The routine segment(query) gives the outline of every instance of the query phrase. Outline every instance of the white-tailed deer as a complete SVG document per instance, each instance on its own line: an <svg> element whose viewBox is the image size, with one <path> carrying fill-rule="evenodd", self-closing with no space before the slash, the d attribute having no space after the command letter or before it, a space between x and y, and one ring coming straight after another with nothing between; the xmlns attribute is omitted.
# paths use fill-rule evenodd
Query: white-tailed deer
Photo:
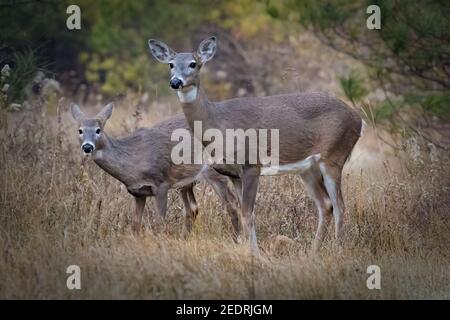
<svg viewBox="0 0 450 320"><path fill-rule="evenodd" d="M82 151L84 155L91 156L97 165L125 185L129 193L134 196L136 209L133 226L135 232L140 231L145 204L147 196L154 196L156 200L156 208L161 217L166 217L168 190L172 188L181 188L181 195L185 209L186 216L185 223L185 237L190 232L198 212L198 208L193 191L193 183L204 178L213 188L225 205L231 218L233 229L233 238L236 242L240 232L240 225L237 210L239 206L238 200L228 186L229 178L220 174L208 166L196 165L174 165L171 160L171 151L175 143L171 139L171 134L175 129L184 128L188 129L184 116L180 114L151 128L140 128L124 138L116 139L109 136L103 131L106 122L112 114L113 104L107 104L95 117L87 117L76 104L71 104L72 115L79 125L78 133Z"/></svg>
<svg viewBox="0 0 450 320"><path fill-rule="evenodd" d="M199 73L203 64L212 59L216 51L216 37L211 37L201 42L197 52L187 53L177 53L159 40L149 40L150 51L157 60L170 66L170 86L176 90L188 123L193 131L195 121L201 121L203 132L211 128L218 129L226 135L226 129L279 129L279 165L276 169L264 167L261 163L229 164L213 165L217 171L235 177L239 177L242 184L242 219L244 235L249 241L254 252L258 252L255 228L254 206L259 176L293 172L299 173L308 192L314 200L318 210L319 222L313 245L314 251L319 248L332 212L335 222L335 239L339 239L343 221L344 205L341 189L341 174L343 167L360 135L362 124L362 120L357 112L341 101L324 93L299 93L262 97L237 98L219 102L210 102L200 84ZM201 136L196 136L205 146L211 141L204 141ZM244 146L248 149L254 146Z"/></svg>

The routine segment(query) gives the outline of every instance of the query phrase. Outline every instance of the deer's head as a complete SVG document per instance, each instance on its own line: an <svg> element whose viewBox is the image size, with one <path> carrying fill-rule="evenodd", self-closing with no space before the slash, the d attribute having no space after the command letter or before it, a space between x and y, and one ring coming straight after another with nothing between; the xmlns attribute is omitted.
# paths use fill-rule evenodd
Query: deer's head
<svg viewBox="0 0 450 320"><path fill-rule="evenodd" d="M177 53L164 43L160 41L152 39L149 40L149 45L151 53L158 61L169 65L170 69L170 77L169 84L172 89L177 90L185 91L197 86L199 82L199 72L203 64L212 59L216 51L217 42L215 37L209 37L201 42L196 52L182 53Z"/></svg>
<svg viewBox="0 0 450 320"><path fill-rule="evenodd" d="M81 149L84 155L88 156L93 155L95 151L101 149L103 146L104 141L103 138L103 129L107 121L110 117L112 113L114 104L110 103L103 108L96 116L92 117L88 117L81 111L80 107L76 104L71 104L71 112L74 119L78 122L79 126L78 132Z"/></svg>

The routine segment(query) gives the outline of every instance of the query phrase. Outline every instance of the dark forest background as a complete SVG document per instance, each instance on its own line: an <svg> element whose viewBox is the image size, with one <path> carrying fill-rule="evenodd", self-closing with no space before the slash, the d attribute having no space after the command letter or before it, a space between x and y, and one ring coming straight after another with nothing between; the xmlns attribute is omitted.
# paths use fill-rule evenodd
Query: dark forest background
<svg viewBox="0 0 450 320"><path fill-rule="evenodd" d="M291 38L303 33L311 34L327 46L362 63L363 67L337 74L341 91L350 102L361 108L369 120L387 122L394 126L408 127L417 130L415 121L448 122L450 111L450 3L444 0L426 1L385 0L367 1L346 0L326 1L302 0L264 0L162 1L80 0L75 2L81 9L81 30L67 30L66 25L66 9L71 1L1 0L0 5L0 66L3 70L1 82L2 90L0 101L3 110L20 110L31 93L39 91L44 79L55 79L65 94L71 96L80 94L85 102L95 95L107 99L132 92L140 93L147 92L164 95L168 93L166 66L154 63L148 54L147 39L151 37L162 39L178 50L192 50L206 35L215 34L219 37L220 45L217 58L206 81L213 96L222 99L238 95L264 95L278 92L279 75L273 70L288 69L301 55L292 50ZM368 30L366 8L374 3L381 8L381 30ZM369 99L372 92L379 92L377 99Z"/></svg>

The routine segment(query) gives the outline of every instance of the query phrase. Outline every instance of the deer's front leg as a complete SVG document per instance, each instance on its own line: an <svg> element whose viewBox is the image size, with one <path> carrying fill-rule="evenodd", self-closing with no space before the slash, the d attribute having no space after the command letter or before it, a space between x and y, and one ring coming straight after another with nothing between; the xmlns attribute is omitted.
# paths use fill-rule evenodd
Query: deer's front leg
<svg viewBox="0 0 450 320"><path fill-rule="evenodd" d="M242 222L243 226L244 234L246 238L250 243L252 254L259 254L259 250L257 242L255 224L255 217L254 208L258 185L260 173L260 167L247 166L249 167L244 167L241 175L242 185Z"/></svg>
<svg viewBox="0 0 450 320"><path fill-rule="evenodd" d="M143 212L145 207L146 198L147 197L144 196L140 197L134 197L135 201L135 214L132 228L134 233L138 233L141 229Z"/></svg>

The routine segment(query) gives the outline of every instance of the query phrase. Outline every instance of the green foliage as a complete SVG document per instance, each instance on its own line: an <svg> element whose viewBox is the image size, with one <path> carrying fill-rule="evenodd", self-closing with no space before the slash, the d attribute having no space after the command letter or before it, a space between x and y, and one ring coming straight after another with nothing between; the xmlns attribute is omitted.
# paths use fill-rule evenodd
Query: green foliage
<svg viewBox="0 0 450 320"><path fill-rule="evenodd" d="M48 72L50 70L57 71L74 67L73 59L81 46L80 41L85 32L68 32L65 21L67 4L62 1L49 0L44 2L38 1L8 1L0 6L0 68L7 64L11 69L8 81L9 87L6 98L2 103L7 106L11 103L22 103L25 98L25 90L34 78L38 71Z"/></svg>
<svg viewBox="0 0 450 320"><path fill-rule="evenodd" d="M254 36L271 27L272 18L279 17L284 6L278 1L232 0L219 0L208 2L202 0L180 1L155 0L151 1L131 0L127 1L117 0L80 0L75 3L81 8L81 30L69 31L66 27L66 7L73 3L68 0L49 0L44 2L31 0L0 7L0 53L6 52L6 57L0 64L12 63L14 52L27 52L31 49L35 56L35 62L39 64L51 61L48 69L58 75L76 70L78 81L85 81L107 96L112 96L130 90L136 91L143 90L160 92L167 90L167 80L168 68L155 62L150 56L147 42L149 38L158 38L166 42L177 50L184 50L191 47L193 42L198 40L198 35L202 25L212 24L228 30L243 38ZM24 90L25 81L17 89Z"/></svg>
<svg viewBox="0 0 450 320"><path fill-rule="evenodd" d="M50 42L57 39L59 42L54 44L55 46L64 45L72 48L79 44L79 39L83 32L68 32L66 25L66 8L72 2L68 1L49 0L44 2L40 1L8 1L0 6L0 48L8 48L13 50L34 49L41 48Z"/></svg>
<svg viewBox="0 0 450 320"><path fill-rule="evenodd" d="M294 20L313 30L326 43L359 59L368 66L367 77L355 72L339 79L344 94L354 103L359 102L369 93L365 83L373 84L381 80L398 96L405 95L404 104L419 105L425 110L440 115L448 114L450 79L449 72L450 58L448 2L427 0L417 3L405 0L285 0L217 0L210 2L199 0L186 1L96 0L78 0L82 16L82 30L68 31L65 25L67 16L66 9L71 2L50 0L44 2L31 0L20 4L0 6L0 67L7 63L11 65L11 77L7 95L3 95L3 100L20 102L24 97L24 89L35 73L45 65L52 72L59 74L74 70L103 94L111 96L131 90L136 91L143 90L160 93L168 90L167 83L168 68L149 57L147 40L151 37L162 39L177 50L184 50L192 47L204 25L212 24L224 29L243 42L248 38L255 37L267 31L274 32L276 26L283 30L291 27ZM382 30L367 30L366 25L366 7L372 4L380 5L382 17ZM379 117L389 116L392 112L387 106L380 105ZM285 33L280 32L278 39L285 42ZM421 93L414 96L408 93L412 90Z"/></svg>
<svg viewBox="0 0 450 320"><path fill-rule="evenodd" d="M389 119L393 116L396 110L395 109L393 105L388 101L384 101L376 108L374 114L376 122L377 121L379 121Z"/></svg>
<svg viewBox="0 0 450 320"><path fill-rule="evenodd" d="M255 36L259 33L263 32L271 27L272 18L280 14L279 7L279 1L266 1L244 0L221 0L207 8L208 16L208 22L211 22L238 35L242 38L247 38Z"/></svg>
<svg viewBox="0 0 450 320"><path fill-rule="evenodd" d="M345 95L348 99L354 103L361 100L363 98L368 94L368 90L364 85L362 78L356 71L352 71L347 77L339 77L341 87Z"/></svg>
<svg viewBox="0 0 450 320"><path fill-rule="evenodd" d="M305 25L312 25L321 30L325 30L342 24L355 14L349 10L342 10L342 8L355 8L355 1L351 0L327 0L323 1L305 0L295 0L291 2L293 6L300 14L300 22Z"/></svg>
<svg viewBox="0 0 450 320"><path fill-rule="evenodd" d="M4 108L8 107L11 103L21 104L25 100L26 96L25 88L31 85L38 71L42 71L45 72L45 65L38 61L36 55L33 51L29 50L27 51L14 53L12 57L11 64L0 64L0 68L5 71L9 68L9 72L2 72L0 84L2 92L1 104Z"/></svg>
<svg viewBox="0 0 450 320"><path fill-rule="evenodd" d="M9 102L13 102L20 103L25 99L25 93L22 89L31 83L37 72L44 65L39 65L36 56L33 51L28 51L24 52L18 52L13 55L13 61L14 65L11 70L11 74L9 78L10 89L8 94Z"/></svg>
<svg viewBox="0 0 450 320"><path fill-rule="evenodd" d="M278 8L274 4L268 3L266 7L266 11L268 15L274 19L276 19L280 17L280 13Z"/></svg>
<svg viewBox="0 0 450 320"><path fill-rule="evenodd" d="M196 28L207 18L206 9L200 0L188 1L174 1L170 2L162 0L148 1L132 0L128 1L114 0L81 0L76 3L81 8L81 30L69 31L66 27L66 7L73 3L67 0L61 1L29 1L22 3L0 6L0 52L2 56L0 64L9 63L13 69L14 60L19 58L25 66L24 58L13 54L20 53L33 60L36 65L51 63L48 67L57 74L67 71L76 70L82 73L77 76L84 76L90 85L94 85L105 95L114 95L127 90L155 89L164 78L157 67L158 72L151 72L150 64L154 61L149 57L147 40L151 37L161 38L170 43L179 42L190 38ZM23 77L13 77L17 83L15 98L22 94L29 78L28 74ZM36 67L31 67L28 73L34 74ZM164 68L164 76L167 76L167 68ZM34 57L27 53L32 51ZM165 80L163 88L167 87Z"/></svg>
<svg viewBox="0 0 450 320"><path fill-rule="evenodd" d="M339 51L344 52L361 61L369 67L368 75L376 82L386 85L398 95L407 95L412 89L421 93L422 98L418 102L407 98L404 103L420 102L424 109L431 112L440 114L445 113L448 105L448 93L436 95L436 91L444 92L450 90L450 74L449 70L450 62L450 39L447 34L450 29L450 20L448 16L450 8L448 1L440 0L436 1L428 0L417 2L405 0L378 0L374 1L340 0L336 1L326 0L292 0L289 5L299 13L299 20L304 26L312 27L318 36L327 44ZM370 5L379 5L381 13L381 30L369 30L366 26L366 8ZM349 91L354 82L345 80L340 83L349 99L353 97ZM386 115L390 114L389 108L381 106L380 114Z"/></svg>
<svg viewBox="0 0 450 320"><path fill-rule="evenodd" d="M188 3L184 2L170 2L159 0L150 2L138 1L79 1L80 8L89 13L87 18L89 26L86 49L81 52L79 57L80 61L85 67L85 73L87 80L91 83L98 83L101 92L108 95L114 95L127 90L132 90L136 91L144 89L166 88L167 68L153 68L154 62L149 56L147 42L150 37L161 38L171 45L183 32L184 37L189 36L202 20L202 13L201 6L196 1Z"/></svg>
<svg viewBox="0 0 450 320"><path fill-rule="evenodd" d="M420 105L424 110L443 117L450 118L450 92L433 92L435 93L421 94L409 94L405 95L405 99L404 100L406 104L411 105Z"/></svg>
<svg viewBox="0 0 450 320"><path fill-rule="evenodd" d="M157 0L149 2L134 0L124 2L120 0L104 1L98 1L80 0L79 4L83 12L88 12L87 21L89 28L86 41L86 48L79 54L79 60L85 68L86 79L91 83L98 83L101 92L108 95L112 95L129 90L167 91L167 67L157 63L150 57L147 42L150 37L161 39L178 50L189 48L201 24L212 23L224 28L235 31L245 37L252 37L269 25L270 16L276 16L278 12L277 2L266 5L263 1L245 0L220 0L211 4L200 0L188 1L173 1ZM177 43L186 46L181 48Z"/></svg>

